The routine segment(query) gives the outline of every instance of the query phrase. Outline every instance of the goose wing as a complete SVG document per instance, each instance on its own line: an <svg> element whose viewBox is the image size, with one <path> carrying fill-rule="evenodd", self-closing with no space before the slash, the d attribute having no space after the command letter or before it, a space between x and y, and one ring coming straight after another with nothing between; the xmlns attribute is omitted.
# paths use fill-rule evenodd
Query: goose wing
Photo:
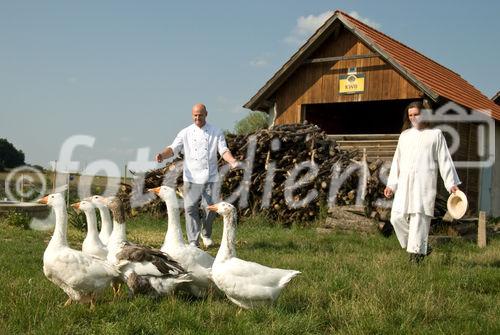
<svg viewBox="0 0 500 335"><path fill-rule="evenodd" d="M176 277L187 272L174 260L168 255L162 251L145 246L129 244L125 242L120 251L116 256L118 260L125 260L130 262L129 267L138 275L149 275L167 277Z"/></svg>

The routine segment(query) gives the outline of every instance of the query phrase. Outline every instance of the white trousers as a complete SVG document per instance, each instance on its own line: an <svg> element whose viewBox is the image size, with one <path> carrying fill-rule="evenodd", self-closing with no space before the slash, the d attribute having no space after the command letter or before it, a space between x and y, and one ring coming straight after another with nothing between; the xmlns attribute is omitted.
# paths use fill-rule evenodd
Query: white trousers
<svg viewBox="0 0 500 335"><path fill-rule="evenodd" d="M406 214L392 211L391 214L391 223L393 226L397 237L402 248L406 249L408 253L424 254L424 256L427 252L428 237L430 226L431 217L424 214L417 213L411 214Z"/></svg>

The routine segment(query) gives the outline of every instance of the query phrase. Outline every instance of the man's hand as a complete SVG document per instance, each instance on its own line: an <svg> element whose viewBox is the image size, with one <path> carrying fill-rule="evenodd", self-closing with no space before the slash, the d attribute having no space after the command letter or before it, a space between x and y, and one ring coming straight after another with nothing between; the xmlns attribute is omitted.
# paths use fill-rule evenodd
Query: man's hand
<svg viewBox="0 0 500 335"><path fill-rule="evenodd" d="M237 168L240 164L233 156L229 150L229 149L223 153L222 157L229 165L231 169Z"/></svg>
<svg viewBox="0 0 500 335"><path fill-rule="evenodd" d="M459 190L458 186L455 185L450 188L451 193L455 193L455 192L459 191Z"/></svg>
<svg viewBox="0 0 500 335"><path fill-rule="evenodd" d="M392 197L394 193L394 192L391 188L387 187L384 190L384 194L387 199L392 198Z"/></svg>
<svg viewBox="0 0 500 335"><path fill-rule="evenodd" d="M232 170L233 169L234 169L240 166L240 161L239 163L236 159L231 161L230 160L229 164Z"/></svg>
<svg viewBox="0 0 500 335"><path fill-rule="evenodd" d="M155 156L156 161L159 163L160 163L164 160L174 156L174 152L170 147L166 147L166 149L162 151Z"/></svg>

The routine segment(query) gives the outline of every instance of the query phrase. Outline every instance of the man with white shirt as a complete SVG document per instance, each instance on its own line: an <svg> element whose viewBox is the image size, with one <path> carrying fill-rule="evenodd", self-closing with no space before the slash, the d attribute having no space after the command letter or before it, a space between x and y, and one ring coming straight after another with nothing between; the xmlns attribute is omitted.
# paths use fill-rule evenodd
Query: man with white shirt
<svg viewBox="0 0 500 335"><path fill-rule="evenodd" d="M409 104L405 112L405 123L394 156L387 184L384 193L387 198L394 196L391 213L391 221L400 244L410 255L410 260L417 263L430 253L428 246L428 237L431 220L434 214L434 208L437 189L437 173L439 172L446 188L451 194L459 190L460 181L455 168L444 137L440 129L431 129L428 123L422 120L423 105L419 101Z"/></svg>
<svg viewBox="0 0 500 335"><path fill-rule="evenodd" d="M161 162L165 159L177 155L182 151L184 152L183 172L184 190L184 204L186 216L186 226L187 236L190 244L198 246L200 235L205 246L209 247L214 244L211 238L212 228L212 223L216 213L208 211L200 215L199 207L202 200L205 206L213 204L214 184L219 181L217 158L217 152L234 169L237 165L237 161L233 156L228 148L222 130L206 122L207 112L205 105L199 103L193 106L192 111L193 124L181 130L177 135L172 144L156 155L157 162Z"/></svg>

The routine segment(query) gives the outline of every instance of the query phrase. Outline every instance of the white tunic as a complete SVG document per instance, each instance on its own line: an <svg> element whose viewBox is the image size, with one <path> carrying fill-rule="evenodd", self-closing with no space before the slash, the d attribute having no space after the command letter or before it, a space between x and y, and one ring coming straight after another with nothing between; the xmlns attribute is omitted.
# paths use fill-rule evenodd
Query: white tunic
<svg viewBox="0 0 500 335"><path fill-rule="evenodd" d="M182 151L184 152L183 176L182 180L198 184L204 184L208 182L215 182L219 181L217 159L217 151L222 156L225 152L229 150L226 143L223 132L218 128L207 123L203 127L199 127L193 124L181 130L176 137L173 142L169 147L173 150L175 155Z"/></svg>
<svg viewBox="0 0 500 335"><path fill-rule="evenodd" d="M387 186L396 192L392 206L392 211L408 214L417 213L434 216L434 207L436 194L437 174L438 169L448 192L452 186L461 184L454 166L444 137L440 129L427 129L419 130L415 128L411 128L401 133L393 159Z"/></svg>

